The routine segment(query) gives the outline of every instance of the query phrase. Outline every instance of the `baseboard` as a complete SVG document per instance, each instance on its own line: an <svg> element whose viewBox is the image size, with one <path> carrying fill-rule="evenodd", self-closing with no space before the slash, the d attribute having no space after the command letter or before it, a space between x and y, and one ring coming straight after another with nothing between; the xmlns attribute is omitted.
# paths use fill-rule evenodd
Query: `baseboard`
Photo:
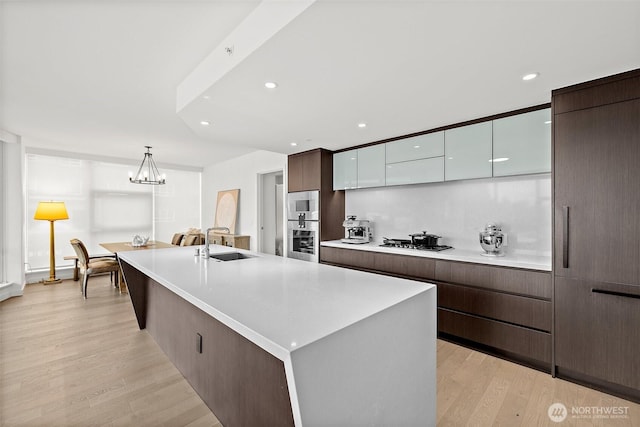
<svg viewBox="0 0 640 427"><path fill-rule="evenodd" d="M556 371L557 377L577 384L625 399L636 403L640 403L640 391L623 385L613 383L586 375L575 371L556 366ZM630 371L629 375L634 375Z"/></svg>
<svg viewBox="0 0 640 427"><path fill-rule="evenodd" d="M551 373L551 366L545 362L535 359L528 358L522 355L506 351L482 344L477 342L462 338L446 333L438 332L438 338L467 348L488 354L492 356L525 366L549 374Z"/></svg>
<svg viewBox="0 0 640 427"><path fill-rule="evenodd" d="M49 268L44 270L36 270L26 273L25 278L27 284L31 284L41 282L49 278ZM73 266L66 268L56 268L56 278L63 280L69 279L73 278Z"/></svg>
<svg viewBox="0 0 640 427"><path fill-rule="evenodd" d="M22 296L24 286L16 283L2 283L0 286L0 302L10 298L18 296Z"/></svg>

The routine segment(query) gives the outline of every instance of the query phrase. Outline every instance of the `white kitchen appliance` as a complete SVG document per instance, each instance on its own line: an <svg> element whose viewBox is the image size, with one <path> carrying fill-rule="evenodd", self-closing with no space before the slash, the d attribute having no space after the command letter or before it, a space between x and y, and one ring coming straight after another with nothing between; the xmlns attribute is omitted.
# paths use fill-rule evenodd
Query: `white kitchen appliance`
<svg viewBox="0 0 640 427"><path fill-rule="evenodd" d="M501 229L497 224L489 222L486 226L484 231L479 232L479 239L481 247L484 249L485 253L481 254L485 256L504 256L503 247L507 245L506 234L503 234Z"/></svg>
<svg viewBox="0 0 640 427"><path fill-rule="evenodd" d="M287 199L287 233L288 247L287 251L288 257L315 262L319 262L319 191L308 191L306 192L299 192L289 193Z"/></svg>
<svg viewBox="0 0 640 427"><path fill-rule="evenodd" d="M362 244L370 242L372 234L369 220L358 220L355 215L351 216L347 216L347 218L342 224L345 229L345 238L341 239L341 242L353 244Z"/></svg>

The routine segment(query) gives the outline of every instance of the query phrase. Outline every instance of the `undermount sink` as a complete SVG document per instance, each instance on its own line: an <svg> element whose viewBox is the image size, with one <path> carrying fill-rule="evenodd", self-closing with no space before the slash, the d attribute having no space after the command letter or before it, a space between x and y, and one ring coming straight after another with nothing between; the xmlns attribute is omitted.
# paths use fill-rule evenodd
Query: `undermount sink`
<svg viewBox="0 0 640 427"><path fill-rule="evenodd" d="M232 252L230 253L229 253L210 254L210 258L213 258L220 261L226 261L237 260L251 258L254 256L244 254L239 252Z"/></svg>

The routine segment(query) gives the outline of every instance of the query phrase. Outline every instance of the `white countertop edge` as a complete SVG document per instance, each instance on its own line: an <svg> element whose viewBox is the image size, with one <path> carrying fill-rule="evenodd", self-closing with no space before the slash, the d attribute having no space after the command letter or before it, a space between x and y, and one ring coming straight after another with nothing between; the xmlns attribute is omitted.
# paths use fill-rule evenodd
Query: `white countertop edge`
<svg viewBox="0 0 640 427"><path fill-rule="evenodd" d="M143 273L166 288L211 316L242 336L284 362L290 359L290 351L268 339L237 321L176 286L137 263L133 260L127 258L124 252L119 255L123 260Z"/></svg>
<svg viewBox="0 0 640 427"><path fill-rule="evenodd" d="M504 267L508 267L551 272L551 257L539 257L513 256L508 254L500 257L493 257L483 256L480 251L476 252L456 249L450 249L443 251L436 252L399 248L381 247L379 242L372 242L365 244L354 244L344 243L339 240L332 241L324 241L320 243L321 246L357 250L403 255L430 258L443 260L464 262Z"/></svg>

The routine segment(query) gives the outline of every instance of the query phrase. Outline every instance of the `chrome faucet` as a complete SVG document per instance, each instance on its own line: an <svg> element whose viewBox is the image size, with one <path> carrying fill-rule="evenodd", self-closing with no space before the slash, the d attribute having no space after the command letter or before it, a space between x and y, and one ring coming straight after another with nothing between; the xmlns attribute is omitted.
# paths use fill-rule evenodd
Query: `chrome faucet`
<svg viewBox="0 0 640 427"><path fill-rule="evenodd" d="M230 229L226 227L212 227L207 229L206 228L205 239L205 247L201 255L206 258L209 258L210 253L209 246L210 242L209 241L209 233L212 231L220 231L224 232L228 234L230 233Z"/></svg>

